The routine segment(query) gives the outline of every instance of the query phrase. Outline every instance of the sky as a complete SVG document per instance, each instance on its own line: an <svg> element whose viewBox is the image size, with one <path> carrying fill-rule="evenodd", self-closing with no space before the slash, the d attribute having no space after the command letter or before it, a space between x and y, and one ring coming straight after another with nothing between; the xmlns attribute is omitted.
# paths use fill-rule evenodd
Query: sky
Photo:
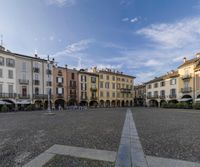
<svg viewBox="0 0 200 167"><path fill-rule="evenodd" d="M3 35L3 45L12 52L33 56L36 50L39 56L46 58L48 54L61 66L68 65L68 67L80 69L95 66L99 68L109 68L121 71L127 74L135 76L137 84L147 81L172 70L176 70L179 65L183 62L183 57L187 57L187 59L193 58L197 52L200 52L200 0L27 0L1 0L0 9L0 34Z"/></svg>

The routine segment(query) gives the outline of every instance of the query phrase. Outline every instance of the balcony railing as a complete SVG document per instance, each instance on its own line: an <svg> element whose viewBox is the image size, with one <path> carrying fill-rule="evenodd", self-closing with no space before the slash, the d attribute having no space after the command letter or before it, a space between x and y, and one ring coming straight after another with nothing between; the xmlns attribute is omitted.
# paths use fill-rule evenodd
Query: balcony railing
<svg viewBox="0 0 200 167"><path fill-rule="evenodd" d="M15 93L0 93L0 98L16 98L17 94Z"/></svg>
<svg viewBox="0 0 200 167"><path fill-rule="evenodd" d="M91 91L95 91L96 93L97 89L96 87L91 87L90 89Z"/></svg>
<svg viewBox="0 0 200 167"><path fill-rule="evenodd" d="M38 80L33 80L33 84L36 85L40 85L40 81Z"/></svg>
<svg viewBox="0 0 200 167"><path fill-rule="evenodd" d="M57 86L62 87L63 87L63 83L57 83Z"/></svg>
<svg viewBox="0 0 200 167"><path fill-rule="evenodd" d="M37 73L41 72L40 71L39 67L33 67L33 72Z"/></svg>
<svg viewBox="0 0 200 167"><path fill-rule="evenodd" d="M164 95L160 95L160 99L165 99L167 97Z"/></svg>
<svg viewBox="0 0 200 167"><path fill-rule="evenodd" d="M46 94L33 94L33 98L36 99L48 99L48 95Z"/></svg>
<svg viewBox="0 0 200 167"><path fill-rule="evenodd" d="M52 82L51 81L47 81L47 86L52 86Z"/></svg>
<svg viewBox="0 0 200 167"><path fill-rule="evenodd" d="M175 94L170 94L169 97L170 98L172 99L177 97L177 95Z"/></svg>
<svg viewBox="0 0 200 167"><path fill-rule="evenodd" d="M120 89L121 93L131 93L131 89L123 88Z"/></svg>
<svg viewBox="0 0 200 167"><path fill-rule="evenodd" d="M64 94L57 94L57 96L56 94L57 98L64 98Z"/></svg>
<svg viewBox="0 0 200 167"><path fill-rule="evenodd" d="M51 75L52 74L52 70L47 69L46 72L47 75Z"/></svg>
<svg viewBox="0 0 200 167"><path fill-rule="evenodd" d="M30 99L30 95L28 94L24 95L22 94L18 94L18 98L21 99Z"/></svg>
<svg viewBox="0 0 200 167"><path fill-rule="evenodd" d="M147 99L156 99L160 96L156 95L152 95L154 96L147 96Z"/></svg>
<svg viewBox="0 0 200 167"><path fill-rule="evenodd" d="M181 92L184 93L188 93L192 92L192 87L184 87L186 88L181 88Z"/></svg>
<svg viewBox="0 0 200 167"><path fill-rule="evenodd" d="M70 85L70 89L76 89L76 85Z"/></svg>
<svg viewBox="0 0 200 167"><path fill-rule="evenodd" d="M188 79L189 79L193 76L190 74L185 74L187 75L183 75L182 78L183 80Z"/></svg>
<svg viewBox="0 0 200 167"><path fill-rule="evenodd" d="M27 84L25 85L29 84L29 80L19 79L19 84Z"/></svg>

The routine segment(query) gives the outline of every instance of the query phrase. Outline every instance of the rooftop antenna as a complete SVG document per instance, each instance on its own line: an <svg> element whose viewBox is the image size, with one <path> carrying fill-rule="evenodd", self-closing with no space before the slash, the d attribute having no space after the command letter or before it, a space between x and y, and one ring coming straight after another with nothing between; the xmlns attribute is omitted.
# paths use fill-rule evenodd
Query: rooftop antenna
<svg viewBox="0 0 200 167"><path fill-rule="evenodd" d="M1 46L3 46L3 35L1 33Z"/></svg>

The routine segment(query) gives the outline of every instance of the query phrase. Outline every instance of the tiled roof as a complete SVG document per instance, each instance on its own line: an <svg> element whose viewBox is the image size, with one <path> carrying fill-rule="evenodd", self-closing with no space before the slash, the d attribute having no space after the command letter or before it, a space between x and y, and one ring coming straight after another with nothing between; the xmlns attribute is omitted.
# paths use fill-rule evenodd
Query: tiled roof
<svg viewBox="0 0 200 167"><path fill-rule="evenodd" d="M200 58L194 58L192 59L184 61L186 62L184 63L177 68L179 68L189 65L195 63L200 60Z"/></svg>

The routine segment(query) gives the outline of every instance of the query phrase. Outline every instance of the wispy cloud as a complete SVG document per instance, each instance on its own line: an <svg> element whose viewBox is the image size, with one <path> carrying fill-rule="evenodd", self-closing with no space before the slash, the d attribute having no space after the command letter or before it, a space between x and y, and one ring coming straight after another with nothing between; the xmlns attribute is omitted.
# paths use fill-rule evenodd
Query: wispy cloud
<svg viewBox="0 0 200 167"><path fill-rule="evenodd" d="M134 23L138 21L139 20L136 16L135 18L133 18L129 21L132 23Z"/></svg>
<svg viewBox="0 0 200 167"><path fill-rule="evenodd" d="M134 23L138 22L141 18L142 17L136 17L132 18L126 17L122 19L123 22L127 22Z"/></svg>
<svg viewBox="0 0 200 167"><path fill-rule="evenodd" d="M48 3L47 4L51 5L55 5L59 7L67 6L71 6L75 4L76 2L76 0L44 0Z"/></svg>
<svg viewBox="0 0 200 167"><path fill-rule="evenodd" d="M200 24L200 17L195 17L197 18L189 18L185 19L172 23L167 23L153 24L147 27L141 29L137 31L137 34L144 35L144 36L152 41L156 42L158 44L162 47L169 48L181 48L191 44L192 43L196 42L200 42L200 28L199 30Z"/></svg>
<svg viewBox="0 0 200 167"><path fill-rule="evenodd" d="M129 18L127 17L125 18L123 18L122 21L125 22L129 21Z"/></svg>

